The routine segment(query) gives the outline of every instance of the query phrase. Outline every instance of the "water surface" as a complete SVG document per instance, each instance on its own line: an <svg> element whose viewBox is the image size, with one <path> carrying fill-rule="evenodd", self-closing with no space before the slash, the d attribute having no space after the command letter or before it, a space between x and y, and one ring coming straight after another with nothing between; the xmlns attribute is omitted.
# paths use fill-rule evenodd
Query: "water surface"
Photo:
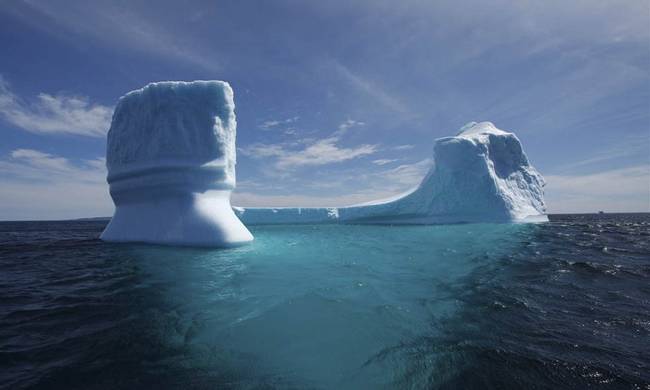
<svg viewBox="0 0 650 390"><path fill-rule="evenodd" d="M102 243L97 239L105 221L0 222L0 385L9 388L313 388L567 388L594 386L609 388L643 388L650 384L650 215L554 216L551 223L532 225L486 224L423 226L355 226L340 225L252 226L253 245L224 250Z"/></svg>

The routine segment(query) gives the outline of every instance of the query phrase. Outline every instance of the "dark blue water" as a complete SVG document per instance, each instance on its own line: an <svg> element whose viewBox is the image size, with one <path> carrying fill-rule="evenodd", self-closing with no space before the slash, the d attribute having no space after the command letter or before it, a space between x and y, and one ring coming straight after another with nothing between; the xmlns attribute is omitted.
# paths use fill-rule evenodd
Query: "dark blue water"
<svg viewBox="0 0 650 390"><path fill-rule="evenodd" d="M256 241L248 247L220 250L106 244L97 239L106 222L96 221L0 223L0 387L10 389L251 388L352 388L496 388L650 388L650 215L644 214L553 216L550 223L531 225L483 224L407 227L373 226L253 226Z"/></svg>

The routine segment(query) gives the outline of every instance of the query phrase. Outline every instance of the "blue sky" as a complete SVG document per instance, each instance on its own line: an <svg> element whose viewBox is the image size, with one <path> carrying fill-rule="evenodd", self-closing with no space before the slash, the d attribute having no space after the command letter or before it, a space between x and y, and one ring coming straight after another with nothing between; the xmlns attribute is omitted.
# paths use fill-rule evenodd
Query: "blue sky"
<svg viewBox="0 0 650 390"><path fill-rule="evenodd" d="M549 212L650 211L650 7L646 1L435 1L207 1L203 2L0 0L0 219L51 219L111 215L113 208L105 182L105 137L114 105L122 94L156 80L226 79L234 87L238 127L238 187L233 196L234 205L325 206L350 204L393 195L415 186L429 166L434 138L452 135L468 121L492 121L499 128L517 133L532 163L547 179L546 195Z"/></svg>

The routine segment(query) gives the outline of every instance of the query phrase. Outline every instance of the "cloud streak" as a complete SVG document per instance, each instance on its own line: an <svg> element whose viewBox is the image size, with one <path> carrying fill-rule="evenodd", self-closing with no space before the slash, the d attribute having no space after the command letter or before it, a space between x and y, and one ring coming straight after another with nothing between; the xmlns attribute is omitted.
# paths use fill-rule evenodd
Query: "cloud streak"
<svg viewBox="0 0 650 390"><path fill-rule="evenodd" d="M59 156L32 149L16 149L10 153L9 158L0 159L1 175L13 180L24 180L44 182L73 181L105 185L106 172L105 161L104 157L90 160L83 160L78 164L72 163L69 159Z"/></svg>
<svg viewBox="0 0 650 390"><path fill-rule="evenodd" d="M265 158L271 158L275 159L275 166L279 169L285 169L304 166L316 166L342 162L375 153L378 149L377 145L365 144L354 147L347 148L338 146L339 137L329 137L317 141L310 144L303 149L299 150L290 149L282 144L254 144L248 147L240 148L240 152L246 156L258 159Z"/></svg>
<svg viewBox="0 0 650 390"><path fill-rule="evenodd" d="M373 160L372 163L378 165L382 166L390 163L398 161L398 159L376 159L378 160Z"/></svg>
<svg viewBox="0 0 650 390"><path fill-rule="evenodd" d="M263 159L270 158L274 159L274 166L278 169L283 170L307 166L317 166L338 163L373 154L378 151L378 146L371 144L363 144L358 146L346 148L338 145L341 137L352 127L365 125L363 122L348 119L339 125L338 130L328 137L310 142L301 149L296 149L289 144L284 143L274 144L268 144L258 143L245 147L239 148L240 153L245 156L257 159ZM280 123L279 121L274 121L274 126Z"/></svg>
<svg viewBox="0 0 650 390"><path fill-rule="evenodd" d="M353 72L341 63L337 61L332 60L331 63L334 70L345 80L357 89L363 92L374 100L390 110L409 117L413 115L408 106L395 96L387 92L377 84Z"/></svg>
<svg viewBox="0 0 650 390"><path fill-rule="evenodd" d="M105 160L101 158L74 162L63 157L31 149L16 149L4 158L0 159L0 179L2 183L2 191L0 191L0 220L49 219L60 219L96 216L108 216L112 214L113 206L108 193L108 188L105 181L106 175Z"/></svg>
<svg viewBox="0 0 650 390"><path fill-rule="evenodd" d="M151 54L193 65L211 72L216 72L222 70L222 65L214 56L210 47L196 47L195 40L186 35L182 29L172 30L162 21L143 16L144 12L136 13L135 6L124 7L111 2L97 2L69 1L64 4L51 1L29 0L25 2L32 11L46 16L56 23L58 29L63 28L72 37L71 41L91 38L115 47L126 47L147 54ZM33 23L32 14L22 16L26 22Z"/></svg>
<svg viewBox="0 0 650 390"><path fill-rule="evenodd" d="M95 137L104 137L109 127L112 114L112 108L98 104L91 103L87 97L56 95L40 93L33 104L28 104L24 102L10 90L8 85L0 76L0 116L6 121L17 127L32 133L49 134L68 134Z"/></svg>
<svg viewBox="0 0 650 390"><path fill-rule="evenodd" d="M544 176L547 182L545 194L550 213L595 212L607 207L606 211L611 212L650 211L650 164L630 167L582 175L550 175Z"/></svg>
<svg viewBox="0 0 650 390"><path fill-rule="evenodd" d="M260 128L264 130L268 130L274 128L276 128L282 125L287 125L295 122L299 120L300 116L296 116L282 120L268 120L262 123L259 127Z"/></svg>
<svg viewBox="0 0 650 390"><path fill-rule="evenodd" d="M266 206L277 207L340 207L391 198L410 191L420 183L432 164L432 159L426 159L410 164L403 164L393 168L373 172L369 172L356 168L346 174L340 172L326 182L317 179L311 182L302 182L303 191L307 189L316 190L316 194L296 193L295 188L276 187L281 193L270 194L260 191L267 188L256 183L242 182L233 194L233 205L245 207L262 207ZM344 193L330 193L324 196L323 191L340 191L344 187L348 191ZM357 188L350 188L352 183Z"/></svg>

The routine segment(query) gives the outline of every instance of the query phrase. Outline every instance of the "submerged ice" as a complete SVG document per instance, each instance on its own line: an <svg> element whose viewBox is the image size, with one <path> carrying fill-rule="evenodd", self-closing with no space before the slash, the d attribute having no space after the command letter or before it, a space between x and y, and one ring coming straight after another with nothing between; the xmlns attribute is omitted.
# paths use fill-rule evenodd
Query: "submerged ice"
<svg viewBox="0 0 650 390"><path fill-rule="evenodd" d="M121 98L115 110L107 142L107 163L110 192L116 206L115 214L100 238L109 241L132 241L169 244L227 246L249 241L254 238L233 212L230 203L230 195L235 186L235 153L236 119L234 111L233 91L228 83L220 81L196 81L192 82L166 82L152 83L141 89L130 92Z"/></svg>
<svg viewBox="0 0 650 390"><path fill-rule="evenodd" d="M404 195L387 201L370 202L362 205L336 208L234 208L237 214L246 224L323 223L420 224L470 222L518 222L547 220L543 192L544 181L541 175L531 166L518 138L514 134L497 129L491 122L471 122L464 126L456 136L436 139L433 152L434 163L418 187Z"/></svg>

